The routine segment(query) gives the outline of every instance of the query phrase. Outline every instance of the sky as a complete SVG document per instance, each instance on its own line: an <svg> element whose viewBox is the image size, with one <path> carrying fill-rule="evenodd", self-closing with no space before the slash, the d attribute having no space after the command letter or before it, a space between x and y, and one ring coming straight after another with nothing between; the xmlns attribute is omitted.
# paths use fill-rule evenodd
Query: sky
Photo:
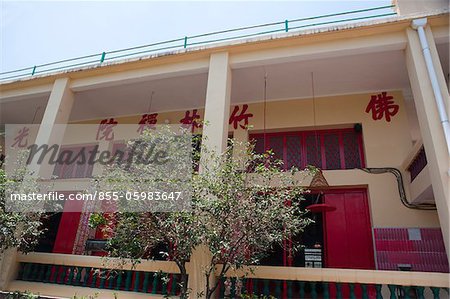
<svg viewBox="0 0 450 299"><path fill-rule="evenodd" d="M290 1L8 1L0 0L0 72L8 71L55 61L130 47L220 30L318 15L386 5L390 5L392 0L378 0Z"/></svg>

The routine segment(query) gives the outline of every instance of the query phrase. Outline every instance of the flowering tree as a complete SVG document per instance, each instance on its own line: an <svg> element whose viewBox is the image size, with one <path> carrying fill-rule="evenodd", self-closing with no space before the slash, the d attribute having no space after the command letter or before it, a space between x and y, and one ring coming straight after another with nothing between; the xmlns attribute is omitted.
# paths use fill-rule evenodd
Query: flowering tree
<svg viewBox="0 0 450 299"><path fill-rule="evenodd" d="M238 269L257 264L270 250L274 244L283 244L283 240L302 231L309 222L300 207L299 199L304 191L300 186L302 176L294 169L287 172L281 171L280 162L275 160L273 153L268 152L263 155L253 153L252 144L231 142L223 154L218 154L202 145L201 158L193 157L201 165L193 165L195 170L190 181L191 195L190 209L172 212L116 212L113 217L109 217L104 229L112 237L108 240L107 249L110 256L136 260L149 257L152 248L161 243L168 244L166 254L168 258L176 263L181 273L181 298L188 298L187 273L186 266L195 250L200 246L206 246L210 252L207 266L202 269L206 284L202 293L193 295L211 298L218 287L218 282L232 269ZM131 177L134 173L139 175L135 180L134 188L144 188L149 183L142 178L150 178L154 172L149 167L146 175L142 168L131 172L118 165L114 165L94 180L96 186L106 186L105 182L116 181L115 178ZM159 138L158 131L147 131L140 137L148 143L148 137ZM141 181L143 186L137 186ZM299 247L293 246L293 250Z"/></svg>
<svg viewBox="0 0 450 299"><path fill-rule="evenodd" d="M33 212L7 211L6 205L7 199L7 194L19 190L23 193L35 193L39 191L39 183L34 179L24 179L30 174L25 165L25 160L27 153L23 151L19 156L13 167L14 171L6 173L4 169L0 169L0 254L10 248L16 248L21 252L31 252L37 244L40 236L45 232L41 227L42 223L43 215L40 211Z"/></svg>

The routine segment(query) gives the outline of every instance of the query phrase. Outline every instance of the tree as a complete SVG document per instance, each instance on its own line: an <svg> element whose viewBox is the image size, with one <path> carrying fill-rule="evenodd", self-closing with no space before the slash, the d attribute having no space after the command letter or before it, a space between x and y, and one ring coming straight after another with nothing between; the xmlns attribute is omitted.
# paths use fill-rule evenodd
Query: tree
<svg viewBox="0 0 450 299"><path fill-rule="evenodd" d="M37 193L40 188L36 179L25 179L30 173L25 165L26 151L19 154L14 166L14 170L6 173L4 169L0 169L0 254L10 248L16 248L18 251L26 253L32 251L37 244L44 231L41 227L43 215L41 211L31 212L7 211L7 197L9 193L19 191L24 194Z"/></svg>
<svg viewBox="0 0 450 299"><path fill-rule="evenodd" d="M201 161L199 166L194 164L195 171L189 183L191 194L190 210L183 210L172 212L132 212L116 211L113 217L109 217L103 229L111 236L106 247L110 256L137 261L141 258L148 258L152 247L161 243L168 244L166 254L168 258L176 263L181 273L181 298L188 298L187 275L186 265L197 246L206 246L210 252L209 265L202 271L207 283L202 294L194 294L211 298L218 286L218 281L223 278L230 269L238 269L256 264L269 252L273 245L280 244L291 236L301 232L310 221L300 208L300 201L303 190L300 186L303 176L295 169L285 172L281 170L281 162L274 159L274 154L270 151L262 155L254 153L252 143L238 143L231 140L225 152L221 154L202 146L200 159L194 157L193 161ZM137 166L126 169L121 164L113 164L100 176L95 179L95 187L104 191L118 186L116 182L126 177L128 182L137 190L144 190L149 184L148 179L152 180L155 169L151 166ZM148 130L138 139L128 145L132 147L137 144L150 144L155 140L164 139L164 133ZM299 247L294 245L293 250Z"/></svg>

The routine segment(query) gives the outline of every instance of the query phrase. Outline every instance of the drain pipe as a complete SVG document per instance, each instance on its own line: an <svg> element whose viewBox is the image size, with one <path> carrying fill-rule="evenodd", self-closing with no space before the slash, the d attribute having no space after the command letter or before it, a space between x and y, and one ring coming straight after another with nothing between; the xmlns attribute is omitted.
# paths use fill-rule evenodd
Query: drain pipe
<svg viewBox="0 0 450 299"><path fill-rule="evenodd" d="M432 60L431 54L428 43L425 33L424 28L427 23L426 17L421 19L417 19L412 21L412 28L417 30L420 42L428 73L431 83L440 118L441 124L443 129L448 151L450 156L450 126L448 116L446 112L445 104L442 95L439 85L435 69ZM450 175L450 169L449 172Z"/></svg>

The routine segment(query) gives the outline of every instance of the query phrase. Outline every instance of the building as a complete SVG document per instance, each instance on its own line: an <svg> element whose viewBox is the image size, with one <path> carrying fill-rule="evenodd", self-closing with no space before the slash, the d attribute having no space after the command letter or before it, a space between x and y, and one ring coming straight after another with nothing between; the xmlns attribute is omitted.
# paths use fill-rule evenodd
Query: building
<svg viewBox="0 0 450 299"><path fill-rule="evenodd" d="M449 273L449 142L444 133L450 112L449 89L449 13L445 1L398 1L395 16L295 31L287 21L285 33L222 42L143 57L109 62L103 53L100 63L81 68L43 74L21 79L6 80L1 82L1 123L84 124L127 124L152 123L154 119L161 123L189 122L198 134L202 130L195 127L195 119L206 119L211 123L202 132L217 149L224 149L228 135L240 140L254 139L260 152L266 143L288 165L304 166L311 163L321 167L329 187L314 189L308 203L323 203L337 210L315 214L317 223L307 242L307 249L318 249L316 243L321 244L322 254L310 250L299 258L292 258L281 252L255 271L253 279L247 281L245 287L284 298L298 298L302 295L336 297L341 287L344 294L375 296L378 291L386 298L407 298L410 292L430 298L448 298ZM175 294L176 266L169 261L145 262L119 280L107 281L95 276L94 270L102 267L99 256L82 255L89 233L83 213L63 213L55 221L60 225L41 247L43 252L21 255L11 251L3 256L0 286L3 290L28 290L54 296L89 294L101 290L104 297L117 292L120 298L162 297L163 292ZM60 177L56 183L59 190L70 193L79 190L92 174L99 169L55 170ZM191 262L189 285L197 291L202 282L194 279L202 263L202 253L195 252ZM167 287L149 273L160 271L173 274ZM99 147L112 148L123 142L98 140ZM37 140L49 142L51 135L40 129L35 136ZM64 146L74 148L87 142L75 141Z"/></svg>

